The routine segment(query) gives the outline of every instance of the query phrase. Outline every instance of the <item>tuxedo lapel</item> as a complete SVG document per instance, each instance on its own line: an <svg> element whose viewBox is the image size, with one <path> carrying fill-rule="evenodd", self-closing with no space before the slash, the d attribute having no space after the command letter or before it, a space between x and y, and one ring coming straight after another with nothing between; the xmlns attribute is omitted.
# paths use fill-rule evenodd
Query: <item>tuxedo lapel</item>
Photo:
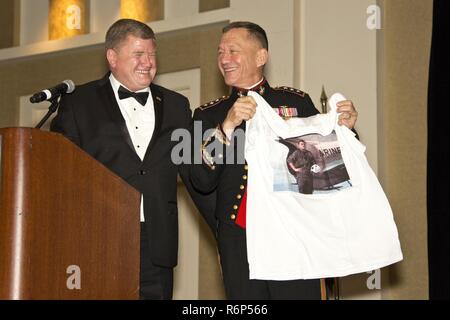
<svg viewBox="0 0 450 320"><path fill-rule="evenodd" d="M144 157L144 162L147 159L151 150L155 144L160 132L162 124L164 111L163 104L163 94L155 85L151 84L150 87L151 93L152 95L155 114L155 125L151 140L149 144Z"/></svg>
<svg viewBox="0 0 450 320"><path fill-rule="evenodd" d="M140 162L140 159L136 152L127 128L125 120L122 115L120 108L116 100L109 78L109 73L99 82L99 95L103 103L102 104L108 109L108 113L111 117L114 122L117 126L123 138L128 145L139 160Z"/></svg>

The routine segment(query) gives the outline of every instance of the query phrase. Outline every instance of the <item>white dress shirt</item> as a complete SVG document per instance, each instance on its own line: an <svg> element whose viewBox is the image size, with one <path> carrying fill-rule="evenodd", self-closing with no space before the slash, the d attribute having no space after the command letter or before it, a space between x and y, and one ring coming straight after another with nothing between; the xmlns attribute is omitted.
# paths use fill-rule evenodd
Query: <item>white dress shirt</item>
<svg viewBox="0 0 450 320"><path fill-rule="evenodd" d="M118 104L122 115L124 119L135 150L141 160L143 160L154 131L155 125L154 103L152 97L151 92L149 87L136 92L149 92L149 96L145 105L143 106L135 99L131 97L126 99L119 99L118 91L120 86L122 86L128 90L129 90L126 86L122 84L111 74L110 77L110 81ZM145 221L143 210L143 201L141 195L141 204L140 217L141 223Z"/></svg>

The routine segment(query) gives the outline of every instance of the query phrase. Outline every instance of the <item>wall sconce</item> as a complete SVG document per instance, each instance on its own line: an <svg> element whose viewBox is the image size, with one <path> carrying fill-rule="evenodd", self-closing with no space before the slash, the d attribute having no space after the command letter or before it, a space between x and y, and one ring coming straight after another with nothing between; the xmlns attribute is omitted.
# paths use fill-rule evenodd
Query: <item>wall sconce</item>
<svg viewBox="0 0 450 320"><path fill-rule="evenodd" d="M51 40L62 39L78 35L89 33L89 0L49 0L49 39Z"/></svg>
<svg viewBox="0 0 450 320"><path fill-rule="evenodd" d="M121 0L120 13L121 18L128 18L140 21L146 23L152 21L160 20L164 19L164 0Z"/></svg>

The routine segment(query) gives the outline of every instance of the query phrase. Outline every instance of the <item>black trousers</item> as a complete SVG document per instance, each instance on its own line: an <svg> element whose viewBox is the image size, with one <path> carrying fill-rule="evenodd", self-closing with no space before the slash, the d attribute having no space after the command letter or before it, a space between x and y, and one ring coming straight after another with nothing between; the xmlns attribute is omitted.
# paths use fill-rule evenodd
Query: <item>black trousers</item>
<svg viewBox="0 0 450 320"><path fill-rule="evenodd" d="M145 223L141 223L140 252L140 300L171 300L173 293L173 268L168 268L154 265L151 260L151 254L149 238L145 227Z"/></svg>
<svg viewBox="0 0 450 320"><path fill-rule="evenodd" d="M311 174L301 173L297 174L296 178L297 182L298 185L299 193L306 194L312 194L314 190L313 189L313 177Z"/></svg>
<svg viewBox="0 0 450 320"><path fill-rule="evenodd" d="M249 266L247 257L246 238L245 230L236 225L232 225L224 223L219 223L218 236L218 243L224 283L227 299L234 300L320 300L321 296L320 285L320 280L299 280L281 281L249 280Z"/></svg>

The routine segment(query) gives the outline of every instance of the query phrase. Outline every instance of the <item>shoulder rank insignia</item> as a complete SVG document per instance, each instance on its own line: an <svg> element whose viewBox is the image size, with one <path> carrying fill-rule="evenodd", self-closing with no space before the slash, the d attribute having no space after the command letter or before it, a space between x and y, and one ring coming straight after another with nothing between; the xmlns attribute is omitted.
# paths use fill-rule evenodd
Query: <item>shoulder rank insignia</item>
<svg viewBox="0 0 450 320"><path fill-rule="evenodd" d="M293 88L285 86L281 86L283 87L277 87L273 89L278 90L279 90L292 93L302 97L304 97L306 93L300 90Z"/></svg>
<svg viewBox="0 0 450 320"><path fill-rule="evenodd" d="M200 111L201 109L202 111L210 108L225 100L229 98L229 96L222 96L222 97L215 100L209 102L199 107Z"/></svg>

